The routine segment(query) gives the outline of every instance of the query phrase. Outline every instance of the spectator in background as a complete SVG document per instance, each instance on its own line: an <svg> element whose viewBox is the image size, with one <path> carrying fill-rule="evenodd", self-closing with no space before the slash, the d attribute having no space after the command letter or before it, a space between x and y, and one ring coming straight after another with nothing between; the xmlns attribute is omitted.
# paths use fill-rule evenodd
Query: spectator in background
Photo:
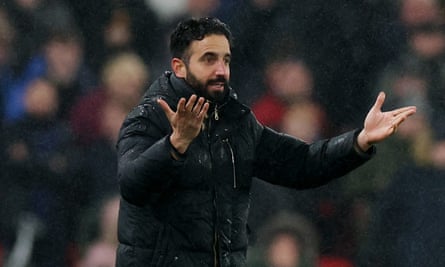
<svg viewBox="0 0 445 267"><path fill-rule="evenodd" d="M312 221L317 227L320 234L320 256L323 260L323 264L332 264L336 262L350 262L353 257L350 253L351 239L351 232L347 225L348 221L344 218L345 212L349 206L343 203L341 187L335 180L327 187L321 187L297 194L293 191L282 187L271 186L255 179L251 192L253 201L252 205L250 223L254 238L257 234L257 228L262 226L261 222L268 218L273 217L274 213L285 210L301 213ZM297 137L309 143L328 137L326 115L323 108L309 97L305 97L303 93L299 98L292 98L291 93L283 107L283 113L277 122L280 131ZM288 84L298 88L299 82L292 78ZM268 107L262 114L272 113L276 109ZM280 79L276 79L282 81L287 79Z"/></svg>
<svg viewBox="0 0 445 267"><path fill-rule="evenodd" d="M256 78L261 76L266 66L267 59L273 55L273 51L278 51L282 49L287 53L293 55L298 54L298 44L286 37L289 32L286 13L292 12L288 7L285 10L282 2L275 0L268 1L256 0L249 0L239 3L227 22L233 30L234 37L237 41L237 47L233 50L234 55L232 65L232 85L236 87L245 87L242 91L238 92L240 99L244 102L250 104L264 93L265 89L261 79ZM283 35L278 38L272 38L273 31ZM249 72L249 76L244 74Z"/></svg>
<svg viewBox="0 0 445 267"><path fill-rule="evenodd" d="M400 128L395 136L379 148L388 156L384 158L379 158L354 174L349 175L344 179L343 189L345 201L352 203L349 213L349 229L353 229L356 252L359 266L440 266L443 259L433 253L439 253L434 249L430 249L429 244L423 245L429 237L433 239L440 238L441 231L434 232L437 237L433 238L431 232L425 229L414 230L419 222L409 216L416 213L425 212L420 217L428 217L431 212L435 213L435 205L429 204L432 199L437 197L434 187L440 188L441 179L437 177L444 165L440 158L444 159L445 151L441 145L443 139L433 126L432 117L435 112L442 112L433 108L428 95L432 86L430 78L417 69L400 66L397 71L392 73L391 79L386 80L385 87L388 94L388 102L394 105L405 104L415 104L418 108L418 114L410 121ZM431 225L443 223L442 218L439 216L433 220L428 220ZM414 243L419 243L418 252L410 251L409 246L415 247ZM361 184L354 182L359 177L364 180ZM423 237L419 238L413 231L419 231ZM404 259L412 259L412 265L407 264ZM402 259L402 253L408 258ZM428 229L439 229L432 226ZM424 204L412 205L420 202ZM425 260L429 258L438 260Z"/></svg>
<svg viewBox="0 0 445 267"><path fill-rule="evenodd" d="M98 48L93 54L95 62L94 64L95 68L101 68L103 63L106 61L108 56L115 54L119 52L134 49L134 44L136 36L136 33L132 31L132 21L129 10L124 7L117 7L110 10L110 14L108 19L105 24L101 32L102 34L101 38L102 44Z"/></svg>
<svg viewBox="0 0 445 267"><path fill-rule="evenodd" d="M335 132L341 132L360 122L362 118L356 115L366 110L370 106L362 103L371 103L375 94L373 80L382 67L397 56L404 41L397 19L396 9L393 1L382 0L368 1L352 1L344 0L334 1L312 0L300 0L298 1L288 1L293 14L299 17L296 19L290 18L287 27L292 30L291 37L298 36L303 42L303 52L306 61L312 68L315 79L315 94L329 116L329 121Z"/></svg>
<svg viewBox="0 0 445 267"><path fill-rule="evenodd" d="M109 56L118 52L133 51L143 58L144 61L153 72L160 71L158 66L165 49L167 42L160 33L163 28L160 17L154 10L152 6L140 0L115 0L111 1L105 0L90 1L86 0L68 0L74 11L78 25L87 41L85 46L88 64L92 67L95 73L99 73L103 67ZM174 1L174 5L178 5L178 1Z"/></svg>
<svg viewBox="0 0 445 267"><path fill-rule="evenodd" d="M170 1L150 0L146 0L146 4L152 8L158 15L158 16L164 24L175 24L182 18L187 16L192 17L198 17L209 16L215 13L220 6L222 0L184 0Z"/></svg>
<svg viewBox="0 0 445 267"><path fill-rule="evenodd" d="M85 254L77 266L78 267L115 267L116 257L116 247L106 243L99 242L89 245Z"/></svg>
<svg viewBox="0 0 445 267"><path fill-rule="evenodd" d="M89 208L85 214L84 212L83 223L79 231L79 238L78 243L81 254L77 267L114 267L116 258L116 250L118 242L117 237L117 231L119 204L119 196L114 194L105 196L99 201Z"/></svg>
<svg viewBox="0 0 445 267"><path fill-rule="evenodd" d="M399 13L399 19L402 24L409 29L410 28L422 25L429 24L443 20L441 12L441 5L439 0L401 0L397 1Z"/></svg>
<svg viewBox="0 0 445 267"><path fill-rule="evenodd" d="M437 156L444 157L443 142L434 139L429 121L430 115L419 109L419 117L400 128L396 136L404 142L406 149L404 155L409 155L408 160L403 162L398 161L399 168L395 171L391 179L391 183L380 193L376 199L367 239L362 244L358 260L358 266L392 266L396 267L425 266L441 266L445 264L444 247L445 232L442 226L445 222L443 211L445 207L445 201L443 195L445 162L438 160ZM411 95L404 95L401 101L419 101L414 99L410 99Z"/></svg>
<svg viewBox="0 0 445 267"><path fill-rule="evenodd" d="M17 79L8 90L5 101L6 109L6 119L8 123L23 117L24 109L23 97L25 89L29 82L37 78L44 78L49 80L57 86L59 99L58 118L63 119L67 119L68 111L78 97L86 93L95 83L95 79L94 75L84 63L83 58L83 42L78 32L65 29L63 31L53 32L49 34L40 52L36 53L29 61L25 71L19 75Z"/></svg>
<svg viewBox="0 0 445 267"><path fill-rule="evenodd" d="M239 92L239 98L249 104L264 92L262 85L255 81L265 67L268 58L275 56L274 52L279 51L287 56L302 57L312 67L315 83L315 95L326 110L332 125L336 125L337 131L342 131L354 122L358 123L362 120L355 115L359 109L366 113L365 106L357 104L371 99L369 86L376 72L399 52L401 35L399 27L395 22L397 18L393 2L384 0L354 2L343 0L338 1L306 0L291 1L261 0L249 0L238 4L229 21L239 45L234 49L233 74L232 84L235 88L243 86L250 88ZM340 107L331 103L344 102L346 104Z"/></svg>
<svg viewBox="0 0 445 267"><path fill-rule="evenodd" d="M10 87L14 77L13 64L15 57L17 51L13 48L15 42L16 32L14 27L10 20L11 19L5 8L0 8L0 130L3 125L4 113L4 100L6 96L6 90Z"/></svg>
<svg viewBox="0 0 445 267"><path fill-rule="evenodd" d="M285 133L298 137L306 142L311 143L327 137L326 130L327 126L326 115L322 106L313 101L308 100L304 101L298 102L298 101L292 104L288 107L281 120L280 130Z"/></svg>
<svg viewBox="0 0 445 267"><path fill-rule="evenodd" d="M441 159L445 158L445 151L442 145L444 137L444 125L443 113L445 109L444 100L445 78L444 74L445 44L444 22L439 1L433 0L402 0L398 2L399 24L403 26L406 34L406 42L397 57L389 62L380 72L375 83L375 90L383 90L387 92L388 102L393 105L403 103L415 103L419 111L415 119L408 123L391 139L379 149L389 157L377 159L362 169L343 180L344 200L352 203L350 229L354 229L357 252L364 253L372 257L382 252L381 262L363 262L364 266L396 266L393 260L397 261L394 250L405 251L406 248L398 247L391 242L400 237L394 228L375 230L374 224L379 224L375 227L386 227L390 218L395 219L389 212L394 212L402 217L407 216L406 212L415 212L414 208L410 207L405 210L388 210L381 205L399 205L398 197L404 199L412 193L404 192L411 182L413 187L420 187L428 191L431 185L430 176L436 176L436 171L430 169L441 168ZM410 154L410 160L401 166L400 158ZM372 243L372 249L376 248L377 254L369 251L368 243ZM382 234L389 234L388 242L382 241ZM439 264L425 262L416 266L425 265L431 266ZM424 184L418 184L414 179L426 180ZM357 183L357 177L365 177L361 183ZM416 199L423 196L412 194L411 198ZM374 233L381 237L376 241ZM399 176L409 176L405 180ZM412 258L418 258L417 253Z"/></svg>
<svg viewBox="0 0 445 267"><path fill-rule="evenodd" d="M388 96L388 103L392 105L396 105L401 103L401 99L406 99L408 103L415 104L418 108L419 112L417 116L396 134L396 138L389 139L387 144L381 146L380 150L384 151L387 157L378 159L363 168L350 177L346 177L343 190L346 198L357 196L368 198L371 200L378 194L382 192L389 185L394 174L399 168L400 163L398 159L408 152L404 148L413 147L409 149L423 151L426 145L420 145L433 138L435 134L431 124L431 120L433 113L433 109L429 97L429 91L432 85L427 77L417 70L399 66L399 68L386 77L385 83L380 87L386 91ZM357 183L355 175L362 177L366 177L363 182ZM416 153L419 161L424 162L426 157ZM413 140L406 144L402 139ZM402 134L407 136L402 138ZM407 144L417 144L414 146ZM424 129L424 131L419 130Z"/></svg>
<svg viewBox="0 0 445 267"><path fill-rule="evenodd" d="M162 23L169 23L172 21L176 20L176 18L181 16L186 12L188 0L164 1L166 0L145 0L146 5L153 9L154 11L160 19Z"/></svg>
<svg viewBox="0 0 445 267"><path fill-rule="evenodd" d="M218 9L220 5L221 0L188 0L187 3L187 15L191 17L202 17L211 16L215 14L215 13Z"/></svg>
<svg viewBox="0 0 445 267"><path fill-rule="evenodd" d="M308 66L301 60L289 57L273 59L265 68L264 83L267 91L252 104L252 109L258 120L265 125L279 131L281 130L283 116L287 111L290 105L297 102L312 101L313 89L313 76Z"/></svg>
<svg viewBox="0 0 445 267"><path fill-rule="evenodd" d="M430 151L435 138L430 119L432 114L431 104L427 96L430 85L428 79L420 73L409 69L401 68L397 75L393 76L391 82L388 80L384 88L388 95L388 103L392 105L407 104L415 104L418 108L417 115L405 125L391 138L386 143L379 147L380 151L388 156L377 159L353 174L347 175L340 184L343 202L350 204L343 207L344 221L349 237L350 255L353 259L366 248L365 244L372 238L374 233L370 232L375 216L380 217L377 205L378 198L393 185L396 174L407 165L427 166L430 159ZM358 184L357 179L364 180Z"/></svg>
<svg viewBox="0 0 445 267"><path fill-rule="evenodd" d="M134 105L138 103L144 87L149 80L149 69L140 56L133 52L122 52L111 55L102 68L99 86L86 95L81 97L73 106L70 112L70 120L73 131L78 140L79 144L88 146L93 142L105 137L111 143L116 142L117 135L115 130L107 129L106 122L109 120L104 120L111 111L113 114L122 113L126 114ZM118 119L116 124L122 123Z"/></svg>
<svg viewBox="0 0 445 267"><path fill-rule="evenodd" d="M58 120L57 115L60 106L58 90L54 84L42 78L38 78L28 83L24 93L24 104L25 112L24 117L7 126L1 137L5 140L4 157L5 162L2 177L2 232L1 237L9 239L5 243L10 247L15 237L10 235L16 232L15 228L19 217L26 212L33 214L42 222L44 229L37 239L31 262L32 266L64 266L69 243L72 237L75 213L73 215L71 190L67 191L74 183L72 173L74 167L71 158L73 140L67 124Z"/></svg>
<svg viewBox="0 0 445 267"><path fill-rule="evenodd" d="M386 91L388 96L388 104L398 104L402 98L412 103L415 102L421 112L415 121L419 120L428 122L428 136L432 137L435 142L444 138L444 124L443 113L445 109L443 90L445 86L445 70L443 66L445 55L445 36L435 11L431 7L436 2L428 0L414 2L407 0L401 4L410 5L417 4L422 6L427 5L424 9L429 11L422 12L422 16L418 16L412 12L408 12L411 8L404 7L400 12L404 22L409 28L408 41L404 49L397 58L382 69L377 79L375 91L380 90ZM389 149L384 153L391 157L384 160L378 159L354 175L369 177L359 184L355 183L356 179L345 179L345 193L350 196L359 192L372 202L373 197L378 194L389 185L399 164L397 158L400 154L400 149L393 151L393 147L399 147L397 139L392 139L379 149L384 150ZM431 138L425 138L425 134L418 134L416 138L424 142ZM424 123L410 124L413 128L411 132L416 132L418 127ZM423 150L425 146L416 145L417 149ZM391 145L392 141L396 144Z"/></svg>
<svg viewBox="0 0 445 267"><path fill-rule="evenodd" d="M134 51L142 58L149 68L154 69L157 64L160 52L164 47L164 41L159 37L160 27L160 23L152 10L139 1L127 1L125 5L113 8L110 16L103 30L104 51L108 51L108 55L112 55L120 51ZM106 56L100 62L106 62Z"/></svg>
<svg viewBox="0 0 445 267"><path fill-rule="evenodd" d="M313 99L313 74L303 60L290 57L279 57L270 61L265 70L264 82L267 88L265 93L252 104L252 110L259 122L278 131L295 136L308 143L327 137L327 128L326 115L321 105ZM251 191L253 200L249 223L254 233L251 237L254 239L257 231L263 221L283 210L297 211L317 222L320 221L319 205L334 194L321 193L319 189L297 194L292 190L282 187L269 185L255 178ZM324 235L321 241L327 236L333 236L331 235ZM325 241L320 243L325 246ZM332 219L328 215L326 219Z"/></svg>
<svg viewBox="0 0 445 267"><path fill-rule="evenodd" d="M73 106L70 112L70 124L80 155L78 178L81 184L82 199L84 207L96 202L104 196L112 193L116 193L118 189L116 173L117 169L117 162L115 146L121 125L126 115L139 101L144 88L149 80L149 69L140 56L133 52L123 52L112 55L103 67L99 86L86 95L80 98Z"/></svg>
<svg viewBox="0 0 445 267"><path fill-rule="evenodd" d="M317 267L319 259L318 234L315 226L306 218L302 215L294 212L280 212L264 223L259 232L259 239L248 252L247 259L247 266L258 267L268 266L275 267Z"/></svg>
<svg viewBox="0 0 445 267"><path fill-rule="evenodd" d="M400 51L398 57L388 62L376 77L375 91L383 89L391 93L390 89L392 81L405 72L411 73L415 72L417 76L422 76L425 81L428 85L426 92L429 104L434 112L431 114L430 121L434 131L444 137L445 124L442 114L445 109L445 98L443 91L445 88L445 70L444 66L445 58L445 20L441 13L441 3L437 0L400 0L399 5L399 16L400 24L404 27L406 34L406 43Z"/></svg>
<svg viewBox="0 0 445 267"><path fill-rule="evenodd" d="M29 59L37 53L43 43L47 32L60 31L74 27L75 23L73 15L68 5L62 0L6 0L2 2L5 8L12 19L13 26L16 28L17 33L15 46L16 58L14 62L14 68L16 73L22 73L29 61Z"/></svg>

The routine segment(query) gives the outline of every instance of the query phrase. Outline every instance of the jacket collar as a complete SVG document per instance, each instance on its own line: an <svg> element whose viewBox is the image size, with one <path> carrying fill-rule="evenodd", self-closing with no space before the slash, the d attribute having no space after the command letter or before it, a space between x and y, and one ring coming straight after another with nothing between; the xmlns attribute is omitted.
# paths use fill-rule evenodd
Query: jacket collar
<svg viewBox="0 0 445 267"><path fill-rule="evenodd" d="M232 117L237 117L244 114L250 110L248 107L242 104L238 101L238 97L235 91L230 86L228 92L228 93L222 102L217 104L220 114L225 115ZM166 71L164 74L171 86L169 86L173 92L176 96L176 101L183 97L187 99L193 94L197 92L183 79L177 77L174 73L170 71ZM210 110L213 110L215 107L215 103L211 103L211 107Z"/></svg>
<svg viewBox="0 0 445 267"><path fill-rule="evenodd" d="M175 74L170 71L166 71L166 76L169 77L172 87L173 90L178 97L179 98L184 96L187 100L193 93L194 95L195 91L183 78L178 78Z"/></svg>

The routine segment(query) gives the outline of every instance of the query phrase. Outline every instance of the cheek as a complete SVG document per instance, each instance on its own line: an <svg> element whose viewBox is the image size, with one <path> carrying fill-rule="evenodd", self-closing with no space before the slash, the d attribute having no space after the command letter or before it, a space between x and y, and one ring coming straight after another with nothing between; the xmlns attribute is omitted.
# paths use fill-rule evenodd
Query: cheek
<svg viewBox="0 0 445 267"><path fill-rule="evenodd" d="M211 71L208 70L210 69L203 66L196 66L192 68L189 68L187 72L187 76L193 76L195 80L196 80L200 82L205 82L208 78L211 72Z"/></svg>

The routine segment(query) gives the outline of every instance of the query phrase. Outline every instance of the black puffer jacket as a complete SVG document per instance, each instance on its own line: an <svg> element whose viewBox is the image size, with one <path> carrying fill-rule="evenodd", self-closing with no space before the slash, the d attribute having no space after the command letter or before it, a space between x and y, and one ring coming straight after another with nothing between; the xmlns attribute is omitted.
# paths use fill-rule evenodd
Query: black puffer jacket
<svg viewBox="0 0 445 267"><path fill-rule="evenodd" d="M174 160L170 155L172 148L168 138L171 128L163 111L156 102L157 97L163 97L175 111L179 97L190 97L193 91L182 79L178 79L174 74L167 72L156 81L147 91L141 104L129 114L122 127L118 144L119 169L118 173L122 198L119 217L119 242L117 266L133 267L166 266L194 267L201 266L244 266L247 246L247 220L250 200L249 192L253 176L270 182L300 189L318 186L344 174L366 161L371 156L358 154L353 147L355 137L353 132L309 145L289 136L277 133L259 124L248 108L237 101L232 94L222 104L213 106L202 132L192 143L182 159Z"/></svg>

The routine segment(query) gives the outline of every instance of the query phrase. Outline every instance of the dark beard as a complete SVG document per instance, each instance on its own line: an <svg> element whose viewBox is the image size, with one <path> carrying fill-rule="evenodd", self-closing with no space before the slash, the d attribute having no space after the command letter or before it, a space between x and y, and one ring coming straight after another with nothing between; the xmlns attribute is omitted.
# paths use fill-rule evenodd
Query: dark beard
<svg viewBox="0 0 445 267"><path fill-rule="evenodd" d="M213 102L221 102L224 98L226 95L228 91L228 81L222 76L212 80L209 80L204 84L197 80L197 79L191 72L187 70L187 78L185 79L188 84L196 91L198 95L203 97ZM220 82L224 83L224 90L221 92L209 92L206 87L214 83L220 83Z"/></svg>

